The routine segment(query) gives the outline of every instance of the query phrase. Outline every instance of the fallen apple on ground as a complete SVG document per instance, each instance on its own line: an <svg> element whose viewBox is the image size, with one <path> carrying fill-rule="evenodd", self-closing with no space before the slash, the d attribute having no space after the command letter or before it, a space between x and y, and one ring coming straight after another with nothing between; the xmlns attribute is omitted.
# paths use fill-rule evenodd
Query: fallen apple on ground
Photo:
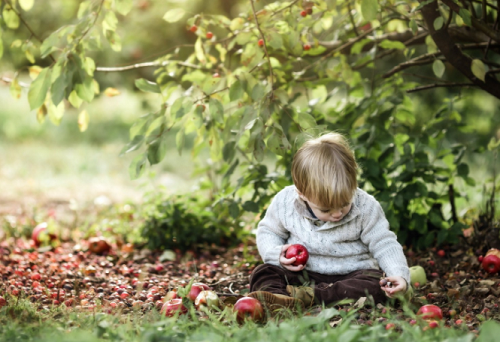
<svg viewBox="0 0 500 342"><path fill-rule="evenodd" d="M306 247L300 244L294 244L289 247L286 251L285 257L288 259L295 257L296 259L294 263L291 265L297 266L302 265L306 265L307 262L309 257L309 253Z"/></svg>
<svg viewBox="0 0 500 342"><path fill-rule="evenodd" d="M202 291L210 290L210 287L207 285L203 283L193 283L187 297L193 302L195 301L197 297L200 293Z"/></svg>
<svg viewBox="0 0 500 342"><path fill-rule="evenodd" d="M184 314L188 312L188 309L183 305L182 300L183 299L178 298L170 300L164 303L161 310L165 315L165 316L170 317L174 316L178 311L179 313L180 314Z"/></svg>
<svg viewBox="0 0 500 342"><path fill-rule="evenodd" d="M491 274L492 274L496 273L500 271L500 252L498 249L492 248L486 254L482 261L482 266L485 271Z"/></svg>
<svg viewBox="0 0 500 342"><path fill-rule="evenodd" d="M240 324L246 320L244 319L249 319L256 322L260 321L264 316L264 310L260 301L252 297L243 297L238 300L234 305L233 309L237 314L237 320Z"/></svg>
<svg viewBox="0 0 500 342"><path fill-rule="evenodd" d="M410 267L410 272L411 284L415 287L422 286L426 284L427 283L427 279L426 274L424 268L418 265ZM418 282L418 286L414 285Z"/></svg>
<svg viewBox="0 0 500 342"><path fill-rule="evenodd" d="M201 291L197 297L196 298L194 303L196 308L199 310L201 307L205 307L211 310L215 309L220 307L220 303L219 298L215 292L213 291Z"/></svg>
<svg viewBox="0 0 500 342"><path fill-rule="evenodd" d="M41 245L50 244L50 242L57 240L57 235L48 232L48 224L45 222L43 222L39 224L33 229L32 235L32 239L36 247L40 247Z"/></svg>
<svg viewBox="0 0 500 342"><path fill-rule="evenodd" d="M434 320L438 319L439 320L443 318L443 314L441 309L438 306L430 304L428 304L423 306L418 310L417 315L421 317L425 320Z"/></svg>
<svg viewBox="0 0 500 342"><path fill-rule="evenodd" d="M93 237L88 240L89 244L89 251L96 254L102 254L110 251L111 250L111 246L110 245L104 237Z"/></svg>

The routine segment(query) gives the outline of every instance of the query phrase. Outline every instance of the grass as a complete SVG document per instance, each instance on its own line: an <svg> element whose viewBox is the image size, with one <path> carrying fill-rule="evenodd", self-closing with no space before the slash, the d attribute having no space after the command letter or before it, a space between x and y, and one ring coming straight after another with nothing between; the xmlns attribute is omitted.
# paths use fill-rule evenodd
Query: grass
<svg viewBox="0 0 500 342"><path fill-rule="evenodd" d="M138 342L155 341L224 341L229 340L237 342L250 341L301 341L306 340L318 342L327 341L379 341L383 340L411 342L440 341L473 341L478 334L483 341L493 341L486 338L500 332L500 323L487 321L479 331L469 332L465 325L448 328L441 322L439 327L435 329L426 328L427 323L419 320L418 324L413 325L395 316L387 315L376 317L374 309L373 325L361 325L357 323L358 310L347 311L334 308L323 308L318 315L292 315L288 312L263 324L248 322L241 325L237 323L231 308L227 307L220 313L197 313L192 307L188 314L180 317L166 318L155 310L150 311L143 315L138 311L125 315L114 315L101 312L77 313L63 306L42 310L37 312L29 302L21 300L13 307L0 309L0 340L13 342L20 341L38 341L42 342L75 341L87 342L108 341ZM387 323L394 323L394 328L386 329Z"/></svg>

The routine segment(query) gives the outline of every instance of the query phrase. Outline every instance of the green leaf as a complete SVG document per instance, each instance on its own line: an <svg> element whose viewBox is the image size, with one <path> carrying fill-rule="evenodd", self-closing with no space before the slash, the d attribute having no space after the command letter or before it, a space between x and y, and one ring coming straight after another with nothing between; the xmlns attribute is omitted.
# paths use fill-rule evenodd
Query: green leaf
<svg viewBox="0 0 500 342"><path fill-rule="evenodd" d="M224 109L222 104L218 100L211 98L209 102L209 109L211 118L217 122L222 123L224 122Z"/></svg>
<svg viewBox="0 0 500 342"><path fill-rule="evenodd" d="M115 5L117 12L123 15L127 15L132 8L133 4L133 1L131 0L115 0Z"/></svg>
<svg viewBox="0 0 500 342"><path fill-rule="evenodd" d="M121 51L121 40L120 36L113 31L106 31L106 38L110 44L111 48L115 51L117 52Z"/></svg>
<svg viewBox="0 0 500 342"><path fill-rule="evenodd" d="M177 9L172 9L166 12L164 16L163 15L163 20L168 21L166 22L173 23L179 21L185 14L185 10L181 8L175 8Z"/></svg>
<svg viewBox="0 0 500 342"><path fill-rule="evenodd" d="M361 11L363 18L367 21L371 21L375 19L376 19L377 13L379 9L379 5L377 0L361 0Z"/></svg>
<svg viewBox="0 0 500 342"><path fill-rule="evenodd" d="M112 11L108 11L105 16L103 23L102 22L104 32L109 31L115 31L117 27L118 21L118 20L114 12Z"/></svg>
<svg viewBox="0 0 500 342"><path fill-rule="evenodd" d="M21 8L25 11L29 11L33 6L34 4L34 0L19 0L19 4Z"/></svg>
<svg viewBox="0 0 500 342"><path fill-rule="evenodd" d="M411 29L413 34L415 35L418 31L418 26L415 20L413 19L411 19L409 25Z"/></svg>
<svg viewBox="0 0 500 342"><path fill-rule="evenodd" d="M406 48L406 47L404 44L404 43L397 41L393 41L385 39L379 43L379 46L385 49L397 49L402 50Z"/></svg>
<svg viewBox="0 0 500 342"><path fill-rule="evenodd" d="M464 163L459 163L461 164L457 165L457 174L461 177L465 179L468 175L469 173L469 169L468 165Z"/></svg>
<svg viewBox="0 0 500 342"><path fill-rule="evenodd" d="M140 148L143 144L145 139L145 136L143 135L137 135L135 136L134 136L133 140L128 143L122 150L120 153L120 156L136 150Z"/></svg>
<svg viewBox="0 0 500 342"><path fill-rule="evenodd" d="M470 27L472 26L472 23L471 14L469 10L462 8L459 11L459 15L462 19L465 24Z"/></svg>
<svg viewBox="0 0 500 342"><path fill-rule="evenodd" d="M185 139L185 133L184 129L180 129L176 135L176 145L179 155L181 155L184 147Z"/></svg>
<svg viewBox="0 0 500 342"><path fill-rule="evenodd" d="M48 67L42 70L35 80L31 83L30 88L28 94L28 99L30 106L31 110L38 108L44 103L46 96L50 86L51 77L51 69Z"/></svg>
<svg viewBox="0 0 500 342"><path fill-rule="evenodd" d="M64 99L65 95L65 90L68 84L67 81L66 74L62 72L52 84L51 89L51 96L52 102L56 105L57 105Z"/></svg>
<svg viewBox="0 0 500 342"><path fill-rule="evenodd" d="M258 101L262 99L264 97L265 93L265 88L259 83L257 83L252 89L251 93L251 97L254 101Z"/></svg>
<svg viewBox="0 0 500 342"><path fill-rule="evenodd" d="M166 139L162 137L158 139L148 146L148 150L147 154L148 160L149 161L151 165L153 165L157 164L163 160L169 147Z"/></svg>
<svg viewBox="0 0 500 342"><path fill-rule="evenodd" d="M131 180L139 178L144 172L145 172L147 159L145 155L137 155L133 160L129 167L129 173Z"/></svg>
<svg viewBox="0 0 500 342"><path fill-rule="evenodd" d="M485 321L480 327L480 332L476 342L488 342L497 340L497 339L500 334L500 325L498 322L494 321Z"/></svg>
<svg viewBox="0 0 500 342"><path fill-rule="evenodd" d="M0 59L2 58L4 49L3 44L3 42L1 38L2 34L2 32L0 29Z"/></svg>
<svg viewBox="0 0 500 342"><path fill-rule="evenodd" d="M203 46L201 37L199 37L196 42L194 47L195 51L196 58L201 62L199 63L205 64L206 62L206 58L205 53L203 49Z"/></svg>
<svg viewBox="0 0 500 342"><path fill-rule="evenodd" d="M313 128L311 127L316 127L317 125L316 121L313 116L308 113L304 112L299 112L298 115L298 124L304 129Z"/></svg>
<svg viewBox="0 0 500 342"><path fill-rule="evenodd" d="M473 59L471 65L471 70L472 72L476 77L484 82L485 82L486 68L486 67L482 61L478 59Z"/></svg>
<svg viewBox="0 0 500 342"><path fill-rule="evenodd" d="M57 50L57 44L59 40L58 31L55 31L50 34L43 42L40 48L41 59L46 57L54 51Z"/></svg>
<svg viewBox="0 0 500 342"><path fill-rule="evenodd" d="M89 77L86 77L83 82L83 83L76 84L74 88L76 91L78 95L78 97L87 102L91 102L93 100L95 93L94 91L93 78Z"/></svg>
<svg viewBox="0 0 500 342"><path fill-rule="evenodd" d="M227 163L231 162L235 155L236 150L235 145L236 147L236 142L234 141L230 141L224 145L223 150L222 152L224 161L229 162Z"/></svg>
<svg viewBox="0 0 500 342"><path fill-rule="evenodd" d="M8 28L12 29L16 29L19 27L20 21L19 17L16 13L12 8L11 6L6 4L3 9L2 16L3 16L3 20Z"/></svg>
<svg viewBox="0 0 500 342"><path fill-rule="evenodd" d="M442 77L445 71L445 65L442 61L437 59L433 63L432 68L435 75L440 78Z"/></svg>
<svg viewBox="0 0 500 342"><path fill-rule="evenodd" d="M87 111L85 110L84 110L80 112L78 118L78 124L80 132L83 132L87 130L89 122L89 116Z"/></svg>
<svg viewBox="0 0 500 342"><path fill-rule="evenodd" d="M244 210L257 213L258 211L259 213L259 207L257 203L250 201L246 201L242 206Z"/></svg>
<svg viewBox="0 0 500 342"><path fill-rule="evenodd" d="M351 54L359 54L362 50L364 46L373 40L366 38L358 42L353 45L351 49Z"/></svg>
<svg viewBox="0 0 500 342"><path fill-rule="evenodd" d="M436 31L441 29L443 27L444 23L444 18L442 16L438 16L440 17L436 18L433 24L434 28Z"/></svg>
<svg viewBox="0 0 500 342"><path fill-rule="evenodd" d="M500 146L500 139L498 139L498 140L494 137L493 136L488 144L487 148L489 151L493 151L495 149L499 146Z"/></svg>
<svg viewBox="0 0 500 342"><path fill-rule="evenodd" d="M16 77L14 77L10 85L10 92L11 96L15 99L19 99L21 97L21 93L22 89L20 85L19 86L18 78Z"/></svg>
<svg viewBox="0 0 500 342"><path fill-rule="evenodd" d="M68 98L68 100L73 107L78 108L80 107L83 102L84 101L80 98L79 97L76 91L77 90L73 90Z"/></svg>
<svg viewBox="0 0 500 342"><path fill-rule="evenodd" d="M236 80L231 86L229 91L230 101L234 101L238 100L242 98L244 93L244 89L243 88L240 80Z"/></svg>
<svg viewBox="0 0 500 342"><path fill-rule="evenodd" d="M233 218L237 218L238 217L240 213L240 209L238 203L234 202L232 202L229 206L228 208L230 216Z"/></svg>
<svg viewBox="0 0 500 342"><path fill-rule="evenodd" d="M145 79L141 78L142 79L137 79L135 82L136 87L145 92L160 93L161 93L160 87L159 87L157 83L149 81Z"/></svg>

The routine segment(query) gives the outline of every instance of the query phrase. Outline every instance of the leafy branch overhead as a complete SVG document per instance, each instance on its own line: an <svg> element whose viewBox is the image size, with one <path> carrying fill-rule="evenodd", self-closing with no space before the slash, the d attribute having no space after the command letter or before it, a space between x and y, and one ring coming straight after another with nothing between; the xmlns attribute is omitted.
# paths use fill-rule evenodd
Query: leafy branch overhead
<svg viewBox="0 0 500 342"><path fill-rule="evenodd" d="M84 131L93 117L84 107L102 92L94 74L154 68L154 79L136 79L135 88L161 98L162 105L157 111L141 115L130 129L130 142L121 153L136 153L129 171L133 178L140 177L149 166L162 162L169 147L167 137L173 133L180 154L189 140L193 140L192 153L195 158L203 150L209 150L214 175L210 181L214 192L214 205L235 218L245 210L258 212L266 205L274 192L291 181L286 171L293 151L305 137L329 130L339 130L347 133L355 146L363 171L361 183L369 187L381 202L393 229L402 231L399 238L423 244L435 239L442 241L458 234L462 227L457 220L444 218L441 209L443 202L455 200L432 185L453 186L458 178L470 185L474 183L462 159L466 146L460 142L437 151L436 147L450 130L461 130L465 126L452 98L428 121L418 122L409 93L437 88L476 87L500 99L498 6L490 2L417 1L381 2L376 0L278 1L267 4L251 0L242 2L247 10L233 19L220 14L202 13L191 16L180 6L163 13L164 28L184 26L193 41L170 47L156 60L123 66L108 66L98 60L97 52L109 47L118 53L122 47L122 39L117 32L121 20L134 8L133 0L82 1L72 21L40 40L28 21L31 1L2 1L2 32L24 26L32 35L13 42L10 48L21 49L31 64L28 100L40 121L47 116L57 125L65 113L65 101L80 110L78 125ZM23 84L16 75L1 78L10 84L12 94L19 98ZM278 173L270 172L263 162L266 156L275 156ZM110 97L120 93L112 87L103 92Z"/></svg>

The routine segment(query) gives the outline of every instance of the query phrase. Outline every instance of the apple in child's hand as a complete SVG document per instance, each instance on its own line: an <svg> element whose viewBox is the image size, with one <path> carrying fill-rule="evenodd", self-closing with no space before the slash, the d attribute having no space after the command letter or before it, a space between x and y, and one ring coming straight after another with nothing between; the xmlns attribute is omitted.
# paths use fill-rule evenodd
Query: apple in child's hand
<svg viewBox="0 0 500 342"><path fill-rule="evenodd" d="M418 310L417 315L422 317L423 319L428 320L439 319L439 320L443 318L443 314L441 309L437 306L435 305L429 304L423 306Z"/></svg>
<svg viewBox="0 0 500 342"><path fill-rule="evenodd" d="M289 247L286 251L285 257L288 259L295 257L296 259L294 263L291 265L297 266L302 265L306 265L307 261L308 261L309 255L308 251L305 246L304 246L300 244L294 244Z"/></svg>
<svg viewBox="0 0 500 342"><path fill-rule="evenodd" d="M411 283L414 287L418 287L414 284L418 283L420 287L421 286L425 285L427 283L427 279L426 274L424 268L418 265L409 268L410 270L410 275Z"/></svg>
<svg viewBox="0 0 500 342"><path fill-rule="evenodd" d="M187 297L193 302L194 302L199 294L203 291L210 290L210 287L207 285L203 283L193 283Z"/></svg>
<svg viewBox="0 0 500 342"><path fill-rule="evenodd" d="M249 319L253 321L260 321L264 316L264 310L259 300L252 297L243 297L236 301L234 305L233 309L237 314L237 321L240 323L244 322L245 319Z"/></svg>
<svg viewBox="0 0 500 342"><path fill-rule="evenodd" d="M208 309L212 309L219 308L220 306L219 298L215 292L213 291L201 291L197 297L196 296L195 303L194 301L195 306L198 310L203 306L207 307Z"/></svg>
<svg viewBox="0 0 500 342"><path fill-rule="evenodd" d="M171 317L174 316L178 311L180 314L184 314L188 312L187 308L183 305L182 300L183 299L178 298L170 300L165 303L164 303L162 308L161 310L167 317Z"/></svg>
<svg viewBox="0 0 500 342"><path fill-rule="evenodd" d="M498 249L492 248L486 254L482 261L482 266L484 270L491 274L497 273L500 269L500 252Z"/></svg>

